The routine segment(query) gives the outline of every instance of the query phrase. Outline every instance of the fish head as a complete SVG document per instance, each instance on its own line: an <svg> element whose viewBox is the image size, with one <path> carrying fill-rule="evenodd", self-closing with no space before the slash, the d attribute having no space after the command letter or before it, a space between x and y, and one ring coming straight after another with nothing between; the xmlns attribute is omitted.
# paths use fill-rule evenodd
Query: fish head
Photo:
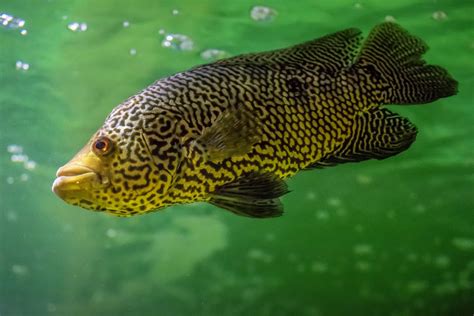
<svg viewBox="0 0 474 316"><path fill-rule="evenodd" d="M174 179L175 173L179 166L179 153L175 146L177 142L170 133L156 133L157 127L153 126L154 133L143 127L151 125L141 115L134 123L123 126L118 126L110 115L105 124L70 161L58 169L52 189L55 194L68 203L92 210L103 211L119 216L129 216L153 211L166 206L163 200Z"/></svg>

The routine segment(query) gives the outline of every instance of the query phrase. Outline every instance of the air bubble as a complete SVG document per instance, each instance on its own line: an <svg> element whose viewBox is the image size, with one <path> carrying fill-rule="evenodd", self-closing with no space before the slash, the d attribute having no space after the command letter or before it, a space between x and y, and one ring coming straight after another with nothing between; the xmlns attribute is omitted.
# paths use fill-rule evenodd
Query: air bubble
<svg viewBox="0 0 474 316"><path fill-rule="evenodd" d="M273 261L273 257L269 254L259 249L250 249L248 253L248 257L251 259L258 261L262 261L266 263L270 263Z"/></svg>
<svg viewBox="0 0 474 316"><path fill-rule="evenodd" d="M332 197L334 198L329 198L327 202L328 204L329 205L333 207L337 207L341 205L342 203L342 201L338 198Z"/></svg>
<svg viewBox="0 0 474 316"><path fill-rule="evenodd" d="M173 15L178 15L179 14L179 10L177 9L173 9L172 12Z"/></svg>
<svg viewBox="0 0 474 316"><path fill-rule="evenodd" d="M162 46L166 48L170 48L183 51L189 51L193 49L194 48L194 44L193 42L188 36L180 34L168 34L162 42Z"/></svg>
<svg viewBox="0 0 474 316"><path fill-rule="evenodd" d="M21 154L23 151L23 147L19 145L13 144L7 146L7 151L12 154Z"/></svg>
<svg viewBox="0 0 474 316"><path fill-rule="evenodd" d="M325 273L328 269L328 265L326 263L318 261L314 261L311 266L311 270L314 272L321 273Z"/></svg>
<svg viewBox="0 0 474 316"><path fill-rule="evenodd" d="M53 313L57 311L57 309L56 305L52 303L48 303L47 306L47 308L48 312Z"/></svg>
<svg viewBox="0 0 474 316"><path fill-rule="evenodd" d="M296 267L296 271L299 273L304 273L306 270L306 268L304 264L303 263L299 263Z"/></svg>
<svg viewBox="0 0 474 316"><path fill-rule="evenodd" d="M414 212L420 214L425 213L426 211L426 207L422 204L417 204L414 208Z"/></svg>
<svg viewBox="0 0 474 316"><path fill-rule="evenodd" d="M23 154L15 154L10 157L10 158L12 162L18 162L23 163L27 161L28 161L28 156Z"/></svg>
<svg viewBox="0 0 474 316"><path fill-rule="evenodd" d="M15 65L17 70L26 71L28 71L30 67L31 66L27 63L22 61L17 61Z"/></svg>
<svg viewBox="0 0 474 316"><path fill-rule="evenodd" d="M67 28L72 31L75 32L83 32L87 31L88 27L86 23L82 22L72 22L68 24Z"/></svg>
<svg viewBox="0 0 474 316"><path fill-rule="evenodd" d="M215 49L207 49L200 54L201 58L206 59L204 60L212 61L226 58L230 56L230 54L223 50Z"/></svg>
<svg viewBox="0 0 474 316"><path fill-rule="evenodd" d="M318 220L322 220L324 221L329 219L329 213L325 210L320 210L318 211L317 211L315 215Z"/></svg>
<svg viewBox="0 0 474 316"><path fill-rule="evenodd" d="M360 271L365 272L371 269L371 264L369 262L365 261L357 261L355 264L355 268Z"/></svg>
<svg viewBox="0 0 474 316"><path fill-rule="evenodd" d="M135 48L131 48L129 52L131 56L132 55L133 56L137 54L137 50Z"/></svg>
<svg viewBox="0 0 474 316"><path fill-rule="evenodd" d="M358 244L354 246L353 250L356 255L366 255L371 254L373 250L372 251L372 246L368 244Z"/></svg>
<svg viewBox="0 0 474 316"><path fill-rule="evenodd" d="M12 222L16 222L18 220L18 216L17 213L11 210L6 213L6 217L7 221Z"/></svg>
<svg viewBox="0 0 474 316"><path fill-rule="evenodd" d="M425 291L428 287L428 282L424 280L412 280L407 283L407 291L410 293L419 293Z"/></svg>
<svg viewBox="0 0 474 316"><path fill-rule="evenodd" d="M269 7L263 6L254 6L251 10L250 14L251 18L255 21L262 22L269 22L274 20L278 14L277 11Z"/></svg>
<svg viewBox="0 0 474 316"><path fill-rule="evenodd" d="M384 19L385 22L396 22L396 21L395 17L391 16L392 15L387 15Z"/></svg>
<svg viewBox="0 0 474 316"><path fill-rule="evenodd" d="M160 35L164 35L166 33L165 29L160 29L159 32Z"/></svg>
<svg viewBox="0 0 474 316"><path fill-rule="evenodd" d="M7 146L7 151L10 155L10 162L17 164L22 164L24 169L28 171L32 171L32 170L36 169L37 163L29 158L24 152L24 150L22 146L15 144L11 144ZM19 181L25 181L29 180L29 174L23 172L19 177ZM18 181L18 176L14 177L7 177L7 183L12 184L15 182L16 177Z"/></svg>
<svg viewBox="0 0 474 316"><path fill-rule="evenodd" d="M128 21L123 21L122 25L123 25L124 28L128 28L130 26L130 22Z"/></svg>
<svg viewBox="0 0 474 316"><path fill-rule="evenodd" d="M13 264L11 268L12 272L17 275L20 276L26 275L28 272L28 267L24 265L17 264Z"/></svg>
<svg viewBox="0 0 474 316"><path fill-rule="evenodd" d="M442 269L447 268L450 264L451 261L449 257L444 255L441 255L434 258L433 262L435 266Z"/></svg>
<svg viewBox="0 0 474 316"><path fill-rule="evenodd" d="M25 29L24 29L20 31L20 33L22 36L26 36L28 33L29 32Z"/></svg>
<svg viewBox="0 0 474 316"><path fill-rule="evenodd" d="M435 20L439 21L446 20L447 18L447 14L443 11L435 11L437 12L433 12L432 17Z"/></svg>
<svg viewBox="0 0 474 316"><path fill-rule="evenodd" d="M25 169L29 170L33 170L35 169L37 164L36 163L35 161L29 160L27 161L25 161L24 164Z"/></svg>
<svg viewBox="0 0 474 316"><path fill-rule="evenodd" d="M117 236L118 234L116 230L110 228L110 230L109 228L106 232L107 237L112 238L118 237Z"/></svg>
<svg viewBox="0 0 474 316"><path fill-rule="evenodd" d="M359 184L366 185L371 184L373 181L372 177L371 177L367 175L360 174L356 176L356 180Z"/></svg>

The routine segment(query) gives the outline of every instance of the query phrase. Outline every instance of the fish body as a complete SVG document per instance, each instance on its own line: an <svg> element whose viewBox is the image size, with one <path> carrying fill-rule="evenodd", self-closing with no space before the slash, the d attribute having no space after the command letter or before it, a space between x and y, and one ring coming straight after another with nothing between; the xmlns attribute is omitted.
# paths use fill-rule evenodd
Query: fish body
<svg viewBox="0 0 474 316"><path fill-rule="evenodd" d="M421 57L428 47L420 39L411 35L394 23L384 23L375 27L364 42L358 29L349 29L289 48L268 52L243 55L200 66L158 81L116 107L82 150L67 164L59 169L52 190L69 203L90 209L126 216L154 211L175 204L202 201L211 203L240 215L255 217L269 217L281 215L283 209L279 197L288 192L284 180L299 171L370 159L384 159L406 150L415 140L417 129L410 121L383 107L387 104L405 104L428 103L457 93L457 83L442 67L425 64Z"/></svg>

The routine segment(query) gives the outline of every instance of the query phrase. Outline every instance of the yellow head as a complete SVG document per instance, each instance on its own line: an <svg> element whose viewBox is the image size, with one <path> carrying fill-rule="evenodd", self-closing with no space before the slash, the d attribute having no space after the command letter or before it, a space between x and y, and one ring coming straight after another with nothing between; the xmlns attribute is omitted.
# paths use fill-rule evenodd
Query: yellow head
<svg viewBox="0 0 474 316"><path fill-rule="evenodd" d="M180 162L180 153L174 131L176 119L164 113L157 113L151 116L144 111L136 110L140 105L132 99L115 109L109 116L103 126L90 140L82 150L78 153L66 164L57 171L57 177L53 184L53 192L68 203L92 210L109 212L119 216L130 216L136 214L148 212L166 206L163 199L173 181Z"/></svg>

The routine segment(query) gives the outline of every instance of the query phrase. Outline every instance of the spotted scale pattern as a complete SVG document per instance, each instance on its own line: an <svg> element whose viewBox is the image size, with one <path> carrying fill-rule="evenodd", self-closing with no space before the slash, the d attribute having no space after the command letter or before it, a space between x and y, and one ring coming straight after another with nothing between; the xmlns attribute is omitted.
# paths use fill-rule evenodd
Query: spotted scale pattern
<svg viewBox="0 0 474 316"><path fill-rule="evenodd" d="M92 140L105 136L113 140L115 151L109 156L103 158L104 172L110 179L110 185L93 192L94 201L82 200L75 203L83 207L128 216L160 209L173 204L210 200L212 194L229 184L250 175L270 173L284 180L300 170L374 158L383 159L407 149L416 137L416 128L407 120L379 106L390 103L410 104L417 102L429 102L455 93L455 82L440 67L424 65L420 58L426 47L423 42L392 23L385 23L376 27L362 46L360 30L349 29L289 48L265 53L247 54L205 65L157 81L113 110ZM206 156L205 146L193 146L225 116L249 112L259 130L259 140L249 145L244 153L215 158ZM430 87L434 82L440 93Z"/></svg>

